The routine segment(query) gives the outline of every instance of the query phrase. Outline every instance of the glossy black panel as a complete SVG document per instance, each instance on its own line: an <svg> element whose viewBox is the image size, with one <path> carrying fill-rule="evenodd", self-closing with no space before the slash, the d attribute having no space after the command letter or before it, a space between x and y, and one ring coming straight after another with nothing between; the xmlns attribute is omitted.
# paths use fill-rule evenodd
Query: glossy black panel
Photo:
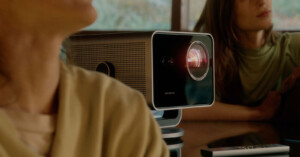
<svg viewBox="0 0 300 157"><path fill-rule="evenodd" d="M214 77L213 40L210 35L194 33L189 34L187 33L170 34L160 33L156 33L153 37L153 82L154 104L157 108L174 107L183 107L190 106L192 107L211 104L214 99ZM189 57L187 55L194 42L202 44L203 48L200 46L198 60L205 61L205 63L194 64L188 63ZM191 71L199 65L205 65L204 72L207 68L207 64L209 64L207 72L203 78L197 80L190 75L189 70ZM202 53L203 51L207 51L206 53ZM204 54L208 54L208 56L202 55ZM202 57L208 57L207 59Z"/></svg>

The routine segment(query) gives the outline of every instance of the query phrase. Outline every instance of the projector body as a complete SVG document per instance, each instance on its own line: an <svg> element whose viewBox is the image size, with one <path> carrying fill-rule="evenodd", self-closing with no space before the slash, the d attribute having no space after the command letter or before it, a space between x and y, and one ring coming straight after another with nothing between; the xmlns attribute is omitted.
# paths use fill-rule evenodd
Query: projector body
<svg viewBox="0 0 300 157"><path fill-rule="evenodd" d="M214 73L214 50L213 39L211 35L202 33L173 32L171 31L156 31L154 32L142 32L84 35L75 35L71 36L71 50L68 61L74 64L87 69L106 73L131 87L136 89L142 92L152 110L174 110L186 108L205 106L210 106L214 101L215 94Z"/></svg>

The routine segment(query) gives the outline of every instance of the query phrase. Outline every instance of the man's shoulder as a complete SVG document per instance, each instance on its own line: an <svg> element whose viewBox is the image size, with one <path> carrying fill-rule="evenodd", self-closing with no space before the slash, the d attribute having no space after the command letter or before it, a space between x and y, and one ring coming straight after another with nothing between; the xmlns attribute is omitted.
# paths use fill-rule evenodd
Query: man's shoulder
<svg viewBox="0 0 300 157"><path fill-rule="evenodd" d="M62 76L61 80L62 86L69 86L73 88L71 92L76 92L81 97L88 97L93 100L98 100L105 103L113 106L117 105L121 105L125 106L127 105L136 99L141 99L142 95L140 92L130 87L122 82L107 75L103 73L88 70L72 65L63 65Z"/></svg>
<svg viewBox="0 0 300 157"><path fill-rule="evenodd" d="M130 89L131 88L118 80L107 75L103 73L95 71L89 70L73 65L69 65L63 64L62 67L61 75L63 79L68 79L73 82L80 86L84 86L89 87L87 86L92 86L96 88L97 86L101 85L101 88L105 88L103 87L110 88L118 87L122 88L126 88Z"/></svg>

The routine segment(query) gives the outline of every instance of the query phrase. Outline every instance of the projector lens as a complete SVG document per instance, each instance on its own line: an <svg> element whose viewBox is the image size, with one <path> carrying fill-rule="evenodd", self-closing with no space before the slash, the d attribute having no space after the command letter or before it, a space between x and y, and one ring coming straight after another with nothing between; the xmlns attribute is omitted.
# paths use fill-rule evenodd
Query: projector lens
<svg viewBox="0 0 300 157"><path fill-rule="evenodd" d="M189 74L194 80L199 81L205 78L208 72L209 68L209 57L208 52L206 48L201 42L197 41L191 44L188 50L186 58L187 69L189 73Z"/></svg>

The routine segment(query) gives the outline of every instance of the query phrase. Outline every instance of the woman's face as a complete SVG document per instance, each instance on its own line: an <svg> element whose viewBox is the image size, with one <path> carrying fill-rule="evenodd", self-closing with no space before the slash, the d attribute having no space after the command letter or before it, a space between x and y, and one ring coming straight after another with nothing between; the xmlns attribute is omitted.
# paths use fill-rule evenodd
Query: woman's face
<svg viewBox="0 0 300 157"><path fill-rule="evenodd" d="M59 31L69 31L71 33L86 26L90 24L96 20L97 14L95 10L92 5L92 0L20 0L0 0L0 10L1 18L12 25L11 27L26 28L38 30L40 29L52 31L52 32Z"/></svg>
<svg viewBox="0 0 300 157"><path fill-rule="evenodd" d="M243 31L255 31L264 30L270 28L272 25L272 0L235 0L234 22L238 29L242 30Z"/></svg>

